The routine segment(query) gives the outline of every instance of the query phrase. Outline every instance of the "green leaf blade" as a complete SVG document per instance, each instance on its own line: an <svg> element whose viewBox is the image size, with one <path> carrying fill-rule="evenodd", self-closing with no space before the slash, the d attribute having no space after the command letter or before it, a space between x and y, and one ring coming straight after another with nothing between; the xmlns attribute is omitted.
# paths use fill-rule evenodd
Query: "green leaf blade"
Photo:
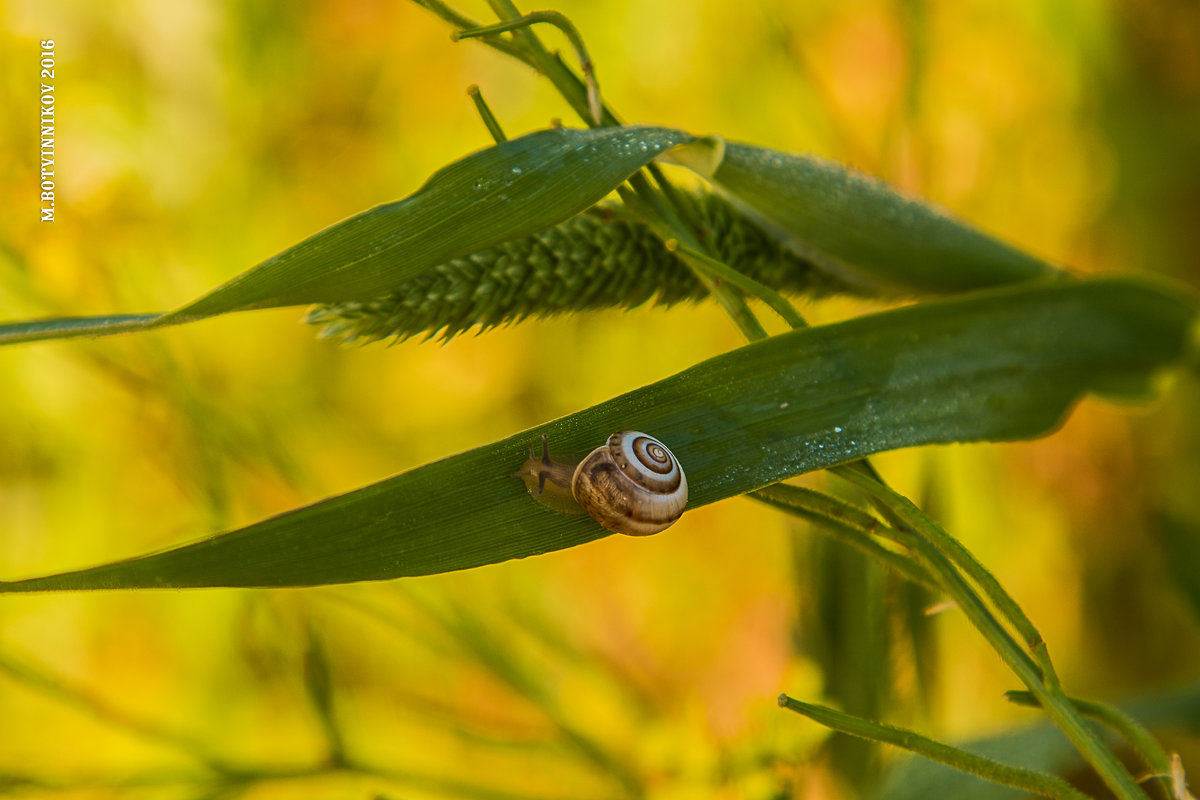
<svg viewBox="0 0 1200 800"><path fill-rule="evenodd" d="M66 574L0 584L3 592L66 589L227 586L296 586L385 579L463 569L574 546L609 534L588 517L557 514L534 503L514 473L543 431L556 452L585 452L616 429L641 429L667 442L688 474L692 508L754 490L801 473L855 460L883 450L934 443L1029 438L1053 431L1076 400L1087 391L1145 379L1184 358L1197 311L1195 301L1135 280L1112 279L1018 286L901 308L826 326L793 331L720 355L671 377L529 431L223 535L161 553Z"/></svg>
<svg viewBox="0 0 1200 800"><path fill-rule="evenodd" d="M682 131L652 126L629 126L591 129L552 129L539 131L475 152L435 172L418 191L403 200L381 205L334 224L252 268L183 307L163 314L123 314L0 322L0 345L85 336L100 336L190 322L219 314L259 308L375 300L440 264L549 228L591 207L639 169L677 145L693 140Z"/></svg>
<svg viewBox="0 0 1200 800"><path fill-rule="evenodd" d="M0 346L45 340L107 335L146 329L159 318L160 314L123 314L82 317L66 317L16 321L0 323Z"/></svg>
<svg viewBox="0 0 1200 800"><path fill-rule="evenodd" d="M700 143L684 151L682 159L706 176L744 209L788 243L803 257L811 259L843 280L873 289L897 292L952 293L1016 282L1064 276L1060 271L919 201L910 199L878 180L831 161L736 143L717 145L715 154L704 154Z"/></svg>
<svg viewBox="0 0 1200 800"><path fill-rule="evenodd" d="M433 266L557 224L595 204L637 170L672 147L692 138L683 132L649 125L590 129L553 129L538 131L476 152L437 171L417 192L402 200L376 207L335 224L271 258L163 319L166 324L245 309L377 299Z"/></svg>

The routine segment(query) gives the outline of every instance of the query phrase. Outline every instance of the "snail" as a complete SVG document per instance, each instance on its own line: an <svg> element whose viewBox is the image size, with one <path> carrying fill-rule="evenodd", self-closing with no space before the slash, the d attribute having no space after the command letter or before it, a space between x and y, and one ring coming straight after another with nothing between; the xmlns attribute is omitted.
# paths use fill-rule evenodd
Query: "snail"
<svg viewBox="0 0 1200 800"><path fill-rule="evenodd" d="M576 464L553 460L550 456L547 436L542 434L542 452L539 458L531 445L530 456L516 476L522 479L536 500L546 506L565 513L588 513L608 530L629 535L648 535L662 531L674 523L682 514L688 495L687 481L679 462L665 445L647 434L635 431L619 431Z"/></svg>

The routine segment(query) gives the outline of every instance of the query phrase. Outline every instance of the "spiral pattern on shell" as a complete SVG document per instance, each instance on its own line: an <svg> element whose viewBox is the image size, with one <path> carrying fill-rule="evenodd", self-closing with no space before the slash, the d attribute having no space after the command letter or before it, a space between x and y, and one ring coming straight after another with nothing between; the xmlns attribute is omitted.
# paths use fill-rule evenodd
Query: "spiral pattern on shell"
<svg viewBox="0 0 1200 800"><path fill-rule="evenodd" d="M686 478L676 458L662 442L641 432L621 431L612 435L606 444L593 451L577 467L572 479L572 493L576 501L606 529L630 535L647 535L661 531L676 521L686 505L688 490Z"/></svg>

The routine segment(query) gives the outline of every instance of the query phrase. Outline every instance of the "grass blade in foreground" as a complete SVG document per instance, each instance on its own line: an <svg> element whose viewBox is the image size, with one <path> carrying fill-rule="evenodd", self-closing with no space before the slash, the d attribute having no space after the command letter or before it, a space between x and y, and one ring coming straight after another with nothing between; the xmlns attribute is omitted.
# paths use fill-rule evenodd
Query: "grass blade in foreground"
<svg viewBox="0 0 1200 800"><path fill-rule="evenodd" d="M587 517L560 515L531 501L519 479L510 477L543 431L557 452L584 452L618 429L642 429L667 442L688 472L692 508L748 492L797 474L859 459L880 451L931 443L1029 438L1051 431L1083 392L1144 390L1153 373L1184 358L1197 308L1191 300L1135 280L1109 279L1018 286L908 307L779 335L709 360L676 375L537 428L324 501L180 548L71 573L0 584L0 591L197 586L294 586L385 579L462 569L574 546L608 534Z"/></svg>
<svg viewBox="0 0 1200 800"><path fill-rule="evenodd" d="M905 292L947 293L1063 275L1045 263L934 209L931 205L908 198L881 181L831 161L710 138L673 152L672 157L692 167L728 194L743 209L781 237L799 253L845 281L869 288Z"/></svg>
<svg viewBox="0 0 1200 800"><path fill-rule="evenodd" d="M646 126L580 130L560 128L539 131L478 151L435 172L417 192L398 202L379 206L336 224L269 259L189 305L168 314L167 318L189 318L242 309L370 299L385 295L401 283L440 263L555 225L593 205L657 155L693 137L676 130Z"/></svg>
<svg viewBox="0 0 1200 800"><path fill-rule="evenodd" d="M146 329L160 318L161 314L152 313L148 314L126 314L51 318L0 323L0 345L76 337L109 335Z"/></svg>
<svg viewBox="0 0 1200 800"><path fill-rule="evenodd" d="M73 336L93 336L185 322L239 310L374 299L388 294L406 281L441 263L556 225L595 204L629 176L674 145L692 140L687 133L659 127L635 126L586 130L554 129L539 131L478 151L435 172L417 192L402 200L373 208L335 224L254 267L184 307L166 314L18 321L0 324L0 345Z"/></svg>

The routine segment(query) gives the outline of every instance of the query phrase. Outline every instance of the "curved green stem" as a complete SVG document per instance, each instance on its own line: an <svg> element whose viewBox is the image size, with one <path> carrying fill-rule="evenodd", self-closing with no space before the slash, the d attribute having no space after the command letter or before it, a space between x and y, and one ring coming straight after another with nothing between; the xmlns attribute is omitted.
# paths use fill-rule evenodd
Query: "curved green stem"
<svg viewBox="0 0 1200 800"><path fill-rule="evenodd" d="M941 592L941 586L920 563L907 554L887 549L873 537L886 534L889 529L872 516L840 500L807 488L781 483L761 489L747 496L809 522L835 539L855 548L908 579L937 592Z"/></svg>
<svg viewBox="0 0 1200 800"><path fill-rule="evenodd" d="M668 240L666 243L668 250L672 250L694 269L708 272L715 279L732 285L745 293L758 298L764 302L778 314L794 329L807 327L807 324L790 303L777 292L700 251L681 244L676 240Z"/></svg>
<svg viewBox="0 0 1200 800"><path fill-rule="evenodd" d="M1033 794L1059 800L1087 800L1087 796L1060 778L1031 770L1012 766L931 739L913 731L863 719L824 707L801 702L783 694L778 697L779 705L807 717L824 726L839 732L869 740L884 742L910 751L929 759L977 776L994 783L1018 789Z"/></svg>
<svg viewBox="0 0 1200 800"><path fill-rule="evenodd" d="M479 27L477 23L465 16L460 14L439 0L412 0L417 4L428 10L457 29L469 29ZM537 68L525 50L506 39L497 35L489 35L481 38L484 43L500 52L532 67Z"/></svg>
<svg viewBox="0 0 1200 800"><path fill-rule="evenodd" d="M484 99L478 86L473 84L467 88L467 92L482 120L496 143L507 141L507 137L495 116Z"/></svg>
<svg viewBox="0 0 1200 800"><path fill-rule="evenodd" d="M621 125L619 118L603 104L586 49L575 26L558 12L539 12L524 16L510 0L489 0L489 4L502 21L496 25L482 26L473 24L458 33L456 38L467 36L494 37L498 32L509 31L513 33L527 60L548 78L564 99L589 126ZM657 191L640 171L627 181L644 203L639 208L652 208L655 214L647 219L663 240L676 239L695 250L702 252L706 250L683 217L684 213L665 177L656 167L651 171L660 187ZM768 335L744 301L738 295L693 266L693 270L751 342ZM589 78L583 82L554 54L548 51L529 26L535 22L546 22L558 26L572 42ZM622 192L622 198L629 202L629 194Z"/></svg>
<svg viewBox="0 0 1200 800"><path fill-rule="evenodd" d="M569 18L559 12L550 10L533 12L517 18L490 25L475 27L457 31L453 35L456 40L485 36L522 29L534 24L543 23L553 25L563 32L572 46L580 63L587 89L588 110L596 126L602 124L603 113L598 82L595 75L594 66L581 35Z"/></svg>
<svg viewBox="0 0 1200 800"><path fill-rule="evenodd" d="M1040 639L1029 645L1035 650L1032 656L1021 648L957 570L962 569L975 578L970 569L955 561L966 548L948 546L947 540L952 539L910 501L886 486L854 470L838 469L837 474L862 488L916 535L917 553L935 575L970 620L1025 685L1084 758L1096 771L1116 796L1122 800L1146 800L1147 796L1127 769L1103 743L1062 691L1056 678L1044 671L1040 664L1050 662ZM989 573L992 589L1004 597L997 607L1004 614L1017 605ZM1016 620L1010 616L1007 621L1020 630L1023 611Z"/></svg>
<svg viewBox="0 0 1200 800"><path fill-rule="evenodd" d="M750 342L765 339L768 335L743 298L729 286L713 279L711 272L685 259L684 262L722 307ZM666 218L671 213L657 193L650 191L644 194L635 194L620 186L618 192L627 206L639 212L642 218L664 242L677 241L672 234L679 232L691 238L690 232L682 231L678 219L673 226ZM636 174L634 178L642 177Z"/></svg>
<svg viewBox="0 0 1200 800"><path fill-rule="evenodd" d="M1171 773L1171 759L1147 729L1126 713L1109 704L1075 698L1068 698L1071 704L1082 714L1103 724L1121 736L1124 740L1139 756L1154 775L1166 779ZM1029 691L1014 691L1005 692L1005 698L1017 705L1033 707L1042 706L1037 698Z"/></svg>

